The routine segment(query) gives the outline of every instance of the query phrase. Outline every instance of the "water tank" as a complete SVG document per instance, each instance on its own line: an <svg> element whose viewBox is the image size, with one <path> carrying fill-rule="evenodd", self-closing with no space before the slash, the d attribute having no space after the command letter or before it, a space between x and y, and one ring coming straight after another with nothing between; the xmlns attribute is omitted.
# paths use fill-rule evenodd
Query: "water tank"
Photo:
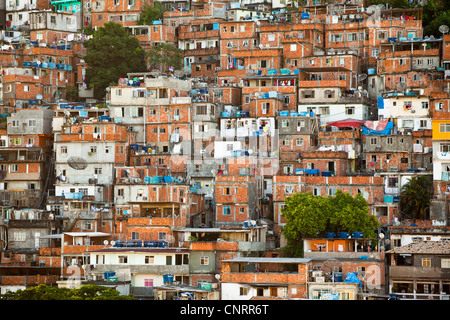
<svg viewBox="0 0 450 320"><path fill-rule="evenodd" d="M104 279L106 279L106 280L110 278L110 277L114 277L116 273L113 271L108 271L104 272Z"/></svg>
<svg viewBox="0 0 450 320"><path fill-rule="evenodd" d="M359 239L363 238L363 232L355 231L356 232L352 232L352 238Z"/></svg>
<svg viewBox="0 0 450 320"><path fill-rule="evenodd" d="M347 232L338 232L338 237L341 239L347 239L349 237L349 233Z"/></svg>
<svg viewBox="0 0 450 320"><path fill-rule="evenodd" d="M172 283L173 281L174 275L172 274L164 274L163 277L163 282L166 283Z"/></svg>
<svg viewBox="0 0 450 320"><path fill-rule="evenodd" d="M340 272L335 272L334 275L334 282L342 282L343 280L343 274Z"/></svg>
<svg viewBox="0 0 450 320"><path fill-rule="evenodd" d="M326 238L331 239L335 238L335 233L333 232L326 232L325 235Z"/></svg>

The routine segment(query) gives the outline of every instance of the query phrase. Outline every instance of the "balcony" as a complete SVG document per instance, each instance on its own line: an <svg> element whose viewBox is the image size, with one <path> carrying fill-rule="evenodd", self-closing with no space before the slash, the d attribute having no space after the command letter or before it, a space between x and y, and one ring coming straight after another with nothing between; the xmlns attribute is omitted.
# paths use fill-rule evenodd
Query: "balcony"
<svg viewBox="0 0 450 320"><path fill-rule="evenodd" d="M450 279L450 269L445 269L434 267L409 266L389 266L389 274L391 279L411 279L409 280L421 278L420 279L436 280L441 279L443 280Z"/></svg>
<svg viewBox="0 0 450 320"><path fill-rule="evenodd" d="M346 88L347 86L347 81L343 80L300 80L299 83L299 87L302 88L326 88L335 87Z"/></svg>
<svg viewBox="0 0 450 320"><path fill-rule="evenodd" d="M184 32L180 32L179 36L179 40L188 39L195 39L214 38L218 38L219 36L219 30L209 30L205 31L198 31Z"/></svg>

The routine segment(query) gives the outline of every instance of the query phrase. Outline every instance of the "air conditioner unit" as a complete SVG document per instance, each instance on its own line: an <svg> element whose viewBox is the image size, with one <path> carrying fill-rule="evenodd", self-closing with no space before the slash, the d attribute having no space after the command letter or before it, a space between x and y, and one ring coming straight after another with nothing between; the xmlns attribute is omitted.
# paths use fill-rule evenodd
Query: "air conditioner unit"
<svg viewBox="0 0 450 320"><path fill-rule="evenodd" d="M315 282L320 283L324 283L325 281L325 277L321 276L322 277L315 277Z"/></svg>
<svg viewBox="0 0 450 320"><path fill-rule="evenodd" d="M319 277L321 277L323 273L322 271L314 271L313 270L312 275L314 278Z"/></svg>

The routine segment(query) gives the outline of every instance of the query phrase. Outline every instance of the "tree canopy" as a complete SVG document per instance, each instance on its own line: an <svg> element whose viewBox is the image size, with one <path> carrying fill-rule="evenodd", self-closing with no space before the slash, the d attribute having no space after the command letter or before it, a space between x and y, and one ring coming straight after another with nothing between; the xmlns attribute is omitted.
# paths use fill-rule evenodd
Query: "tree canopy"
<svg viewBox="0 0 450 320"><path fill-rule="evenodd" d="M154 2L153 6L149 5L144 6L144 8L143 12L141 12L140 16L137 22L137 25L152 25L152 21L162 19L165 9L162 4L158 1L154 1Z"/></svg>
<svg viewBox="0 0 450 320"><path fill-rule="evenodd" d="M169 67L173 67L175 71L182 68L183 51L177 48L172 45L162 43L155 46L152 46L150 50L146 53L149 60L150 65L163 67L164 71Z"/></svg>
<svg viewBox="0 0 450 320"><path fill-rule="evenodd" d="M53 287L42 284L24 290L20 290L13 292L10 291L4 294L0 295L0 300L135 300L131 295L120 295L119 291L112 288L96 285L84 285L78 288L73 289Z"/></svg>
<svg viewBox="0 0 450 320"><path fill-rule="evenodd" d="M87 50L84 59L88 66L85 77L85 83L90 87L94 88L94 97L98 99L105 99L106 87L116 84L121 77L126 77L127 73L148 71L145 59L145 52L140 46L138 39L129 36L126 30L120 24L113 22L108 22L95 31L92 38L83 43Z"/></svg>
<svg viewBox="0 0 450 320"><path fill-rule="evenodd" d="M327 197L315 196L310 193L297 193L285 199L285 205L282 211L282 215L287 220L282 232L290 244L298 245L304 237L317 237L324 236L324 232L340 232L340 231L353 232L358 231L363 232L365 238L371 238L376 236L375 231L379 224L375 217L369 214L368 205L362 194L358 194L354 197L337 189L336 195Z"/></svg>
<svg viewBox="0 0 450 320"><path fill-rule="evenodd" d="M407 180L407 182L402 188L400 193L399 206L402 216L406 218L419 219L425 219L426 217L425 213L427 208L429 207L433 191L432 182L431 176L424 176L415 176Z"/></svg>

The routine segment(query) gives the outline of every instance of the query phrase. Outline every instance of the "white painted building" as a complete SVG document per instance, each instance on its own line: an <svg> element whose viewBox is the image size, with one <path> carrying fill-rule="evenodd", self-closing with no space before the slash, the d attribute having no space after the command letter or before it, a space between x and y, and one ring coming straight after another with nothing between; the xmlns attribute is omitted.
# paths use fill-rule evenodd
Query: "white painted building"
<svg viewBox="0 0 450 320"><path fill-rule="evenodd" d="M133 248L121 247L114 247L102 249L90 252L90 267L86 268L88 278L96 277L101 279L104 278L104 273L109 271L116 272L125 269L129 269L131 276L131 283L132 287L147 287L160 286L165 283L164 275L169 274L173 274L173 282L183 283L187 283L189 278L189 253L187 249L175 248L155 248L142 246Z"/></svg>
<svg viewBox="0 0 450 320"><path fill-rule="evenodd" d="M342 103L332 103L328 104L298 104L298 113L312 112L316 115L320 115L320 125L328 124L326 123L330 122L339 121L351 118L357 120L370 120L369 106L367 104L359 103L352 104Z"/></svg>

